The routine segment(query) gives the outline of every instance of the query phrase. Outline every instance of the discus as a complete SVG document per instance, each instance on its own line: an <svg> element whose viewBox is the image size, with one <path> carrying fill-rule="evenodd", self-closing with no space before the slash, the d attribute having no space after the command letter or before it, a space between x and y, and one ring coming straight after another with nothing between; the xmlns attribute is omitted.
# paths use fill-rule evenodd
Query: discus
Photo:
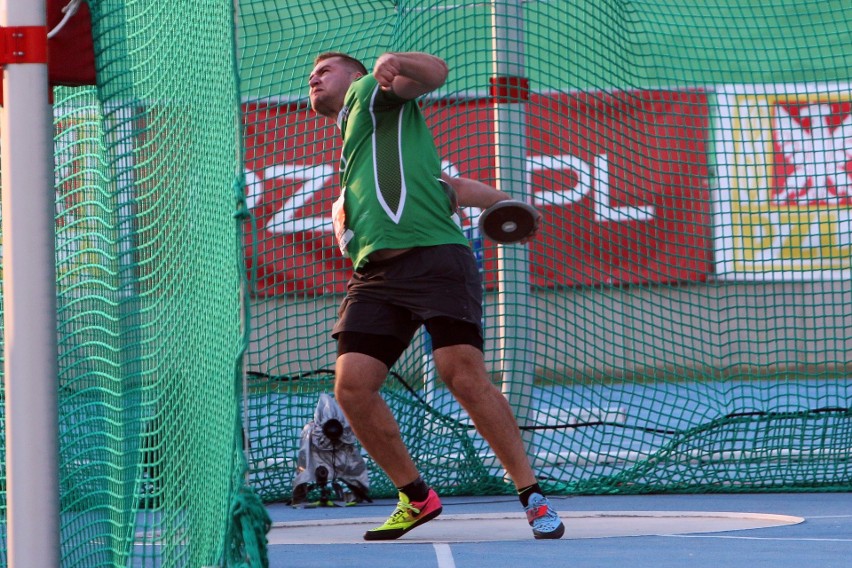
<svg viewBox="0 0 852 568"><path fill-rule="evenodd" d="M503 200L486 209L480 214L478 223L481 234L491 240L501 244L510 244L519 242L533 234L536 230L540 214L532 205L516 200Z"/></svg>

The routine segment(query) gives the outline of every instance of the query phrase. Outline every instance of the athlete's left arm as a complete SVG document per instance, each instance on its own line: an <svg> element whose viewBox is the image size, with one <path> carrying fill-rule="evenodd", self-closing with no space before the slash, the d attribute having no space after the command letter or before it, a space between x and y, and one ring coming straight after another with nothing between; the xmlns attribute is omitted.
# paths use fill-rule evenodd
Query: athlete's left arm
<svg viewBox="0 0 852 568"><path fill-rule="evenodd" d="M382 55L378 58L373 70L373 74L381 88L385 91L390 91L400 98L409 100L414 99L443 85L447 78L449 71L446 62L442 59L426 53L418 52L390 52Z"/></svg>

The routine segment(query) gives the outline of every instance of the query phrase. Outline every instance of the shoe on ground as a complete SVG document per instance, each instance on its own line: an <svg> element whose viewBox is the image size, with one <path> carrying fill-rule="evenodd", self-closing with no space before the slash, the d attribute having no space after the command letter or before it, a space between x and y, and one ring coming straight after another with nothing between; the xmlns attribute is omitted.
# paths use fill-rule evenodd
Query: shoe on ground
<svg viewBox="0 0 852 568"><path fill-rule="evenodd" d="M558 539L563 536L565 528L558 515L552 508L547 498L537 493L533 493L530 497L526 509L525 507L527 519L533 531L535 539Z"/></svg>
<svg viewBox="0 0 852 568"><path fill-rule="evenodd" d="M364 540L391 540L396 539L417 527L438 516L442 511L442 506L439 497L431 488L425 501L419 502L413 502L403 493L399 493L400 500L395 510L384 524L368 531L364 535Z"/></svg>

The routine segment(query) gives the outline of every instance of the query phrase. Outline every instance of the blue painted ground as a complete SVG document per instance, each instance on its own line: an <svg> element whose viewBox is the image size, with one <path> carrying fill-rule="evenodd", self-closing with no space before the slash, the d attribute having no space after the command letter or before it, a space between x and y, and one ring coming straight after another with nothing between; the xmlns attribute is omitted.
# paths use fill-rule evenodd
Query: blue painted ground
<svg viewBox="0 0 852 568"><path fill-rule="evenodd" d="M688 511L762 513L803 517L804 523L777 527L709 533L572 539L569 522L565 538L559 541L518 541L455 543L321 544L270 545L270 566L308 568L465 568L536 567L701 568L756 567L789 568L845 568L852 565L852 493L742 494L558 497L551 500L561 511ZM379 500L374 504L363 504L350 508L294 509L281 503L267 506L274 523L327 520L330 524L341 519L386 516L395 504L390 500ZM444 500L444 515L519 511L519 504L514 499L503 497L458 497Z"/></svg>

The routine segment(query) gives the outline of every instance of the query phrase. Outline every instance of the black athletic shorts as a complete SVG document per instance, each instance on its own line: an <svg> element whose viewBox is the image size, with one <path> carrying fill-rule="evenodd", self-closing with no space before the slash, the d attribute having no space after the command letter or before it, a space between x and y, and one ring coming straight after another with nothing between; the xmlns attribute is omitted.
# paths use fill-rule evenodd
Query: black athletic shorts
<svg viewBox="0 0 852 568"><path fill-rule="evenodd" d="M482 350L482 289L481 278L471 248L454 244L428 247L418 247L385 261L370 262L354 273L347 286L347 294L340 307L338 320L331 334L339 340L338 353L352 351L364 352L392 364L407 346L420 326L426 324L432 338L433 348L459 344L470 344ZM390 351L399 351L394 358L383 348L377 349L383 356L362 347L369 342L370 336L391 336L394 340ZM353 341L353 336L364 334L369 337ZM340 345L341 334L345 334L344 345Z"/></svg>

